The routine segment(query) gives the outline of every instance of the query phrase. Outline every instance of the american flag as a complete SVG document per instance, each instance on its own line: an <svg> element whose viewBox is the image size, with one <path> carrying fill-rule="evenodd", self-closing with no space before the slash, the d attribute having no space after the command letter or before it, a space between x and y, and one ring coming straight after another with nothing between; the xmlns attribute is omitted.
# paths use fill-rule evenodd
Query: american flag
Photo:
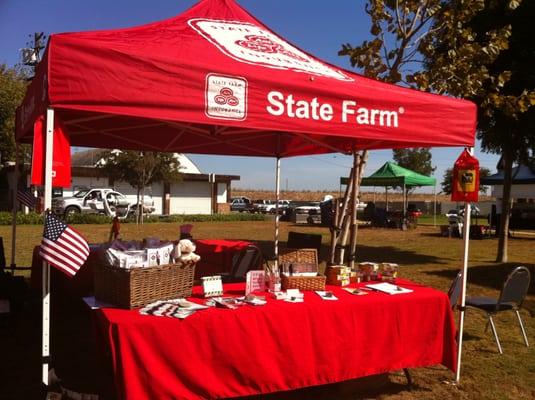
<svg viewBox="0 0 535 400"><path fill-rule="evenodd" d="M44 231L39 253L43 259L70 277L74 276L79 269L83 265L89 254L89 248L87 243L83 237L77 232L66 224L58 219L51 213L47 213Z"/></svg>
<svg viewBox="0 0 535 400"><path fill-rule="evenodd" d="M29 189L18 189L17 192L17 199L18 201L31 209L34 209L36 205L37 199L32 193Z"/></svg>

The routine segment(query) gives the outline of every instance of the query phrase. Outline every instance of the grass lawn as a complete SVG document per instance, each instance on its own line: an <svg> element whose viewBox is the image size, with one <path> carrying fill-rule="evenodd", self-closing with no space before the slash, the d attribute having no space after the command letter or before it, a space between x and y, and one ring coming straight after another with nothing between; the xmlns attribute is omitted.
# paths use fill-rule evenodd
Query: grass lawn
<svg viewBox="0 0 535 400"><path fill-rule="evenodd" d="M514 239L509 242L509 264L497 264L493 262L496 255L497 239L471 241L468 281L468 296L482 295L497 296L506 275L516 265L527 265L532 272L532 283L526 305L527 310L521 311L532 347L525 347L514 313L501 313L495 319L504 351L503 355L498 354L491 331L485 332L485 315L469 309L466 316L461 383L458 387L443 383L453 378L452 372L440 366L411 370L415 384L412 391L407 391L403 375L399 370L388 375L388 381L366 394L365 398L395 399L535 399L535 320L532 315L535 311L535 239ZM440 237L438 224L435 228L431 225L421 225L417 229L404 232L390 229L359 228L357 261L395 262L401 265L401 276L446 291L461 263L462 243L460 239ZM6 351L3 366L8 366L8 371L4 378L9 385L0 389L0 398L35 398L28 395L31 387L38 388L39 371L40 331L39 317L35 311L24 315L16 326L0 327L0 339ZM264 250L269 251L273 237L273 222L215 222L195 223L193 234L195 238L217 238L256 240ZM362 397L352 390L356 387L349 382L291 393L283 398L332 399L354 399ZM121 229L124 239L137 239L150 236L171 239L177 239L179 224L157 223L139 227L133 224L124 224ZM39 243L42 230L40 226L18 226L17 265L30 265L32 248ZM328 253L329 233L327 228L312 226L299 226L283 222L281 232L283 243L289 231L321 233L323 237L322 259L326 258ZM105 225L78 225L77 229L91 242L101 242L107 239L109 227ZM9 264L11 227L0 225L0 234L3 238ZM61 344L56 344L52 351L61 352ZM275 399L282 398L280 394L264 397ZM87 348L80 348L81 353L92 352Z"/></svg>

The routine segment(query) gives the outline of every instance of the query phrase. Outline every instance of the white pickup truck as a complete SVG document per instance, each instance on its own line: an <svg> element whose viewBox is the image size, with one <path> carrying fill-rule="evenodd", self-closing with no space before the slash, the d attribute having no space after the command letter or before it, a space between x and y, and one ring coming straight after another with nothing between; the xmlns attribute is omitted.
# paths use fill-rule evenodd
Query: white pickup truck
<svg viewBox="0 0 535 400"><path fill-rule="evenodd" d="M94 188L81 190L77 192L71 197L61 197L52 199L52 208L55 213L64 215L80 213L89 214L102 214L114 217L115 216L124 217L136 212L137 204L131 204L123 194L108 188ZM155 210L153 200L149 197L145 197L143 209L145 213L151 213Z"/></svg>
<svg viewBox="0 0 535 400"><path fill-rule="evenodd" d="M278 203L278 210L281 215L284 211L286 209L289 207L291 201L289 200L279 200ZM271 214L275 214L276 212L276 202L272 202L271 204L267 204L263 210L262 212Z"/></svg>

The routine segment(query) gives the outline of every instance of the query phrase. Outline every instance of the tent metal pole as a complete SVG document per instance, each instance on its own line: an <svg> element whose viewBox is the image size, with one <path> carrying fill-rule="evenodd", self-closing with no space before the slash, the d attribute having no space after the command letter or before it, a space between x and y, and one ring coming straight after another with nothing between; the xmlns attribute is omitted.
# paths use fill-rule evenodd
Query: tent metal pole
<svg viewBox="0 0 535 400"><path fill-rule="evenodd" d="M437 202L437 196L436 189L436 185L435 183L434 190L434 200L433 217L433 225L435 228L436 224L436 220Z"/></svg>
<svg viewBox="0 0 535 400"><path fill-rule="evenodd" d="M459 309L458 336L458 349L456 369L456 383L460 383L460 375L462 351L464 320L465 307L466 295L467 273L469 253L470 218L471 216L471 205L469 202L465 202L465 207L463 225L463 243L462 276L461 301ZM473 147L467 149L472 156L473 154Z"/></svg>
<svg viewBox="0 0 535 400"><path fill-rule="evenodd" d="M385 186L385 211L388 212L388 186Z"/></svg>
<svg viewBox="0 0 535 400"><path fill-rule="evenodd" d="M279 212L280 188L280 157L276 157L276 185L275 190L276 194L275 215L275 228L274 249L275 263L275 267L278 271L278 258L279 250L278 252L279 242L279 221L280 217Z"/></svg>
<svg viewBox="0 0 535 400"><path fill-rule="evenodd" d="M16 217L18 206L18 201L17 197L19 176L19 145L20 144L16 143L15 152L15 167L13 177L12 207L12 233L11 252L11 256L10 267L13 276L16 268Z"/></svg>
<svg viewBox="0 0 535 400"><path fill-rule="evenodd" d="M42 268L42 350L42 381L45 385L49 385L49 368L50 346L50 265L45 261L43 261ZM52 171L53 149L54 113L54 109L48 108L46 115L46 142L45 155L44 203L45 217L47 211L51 209L52 187Z"/></svg>
<svg viewBox="0 0 535 400"><path fill-rule="evenodd" d="M405 223L406 225L407 206L407 188L405 183L404 181L403 188L403 202L402 207L403 205L402 218L402 228Z"/></svg>

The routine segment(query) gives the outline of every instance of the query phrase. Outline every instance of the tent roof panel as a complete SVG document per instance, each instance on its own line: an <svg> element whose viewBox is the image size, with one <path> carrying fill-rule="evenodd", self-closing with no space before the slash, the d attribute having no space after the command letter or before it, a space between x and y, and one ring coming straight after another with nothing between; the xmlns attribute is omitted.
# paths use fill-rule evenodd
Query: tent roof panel
<svg viewBox="0 0 535 400"><path fill-rule="evenodd" d="M408 147L470 146L474 144L476 113L475 105L469 102L431 94L372 80L326 63L299 49L270 30L232 0L203 0L182 14L169 19L133 28L51 35L44 58L18 112L16 137L20 141L31 141L33 121L47 106L57 109L59 118L68 126L72 145L84 146L156 149L166 151L245 155L288 156L369 149ZM251 153L249 146L236 146L240 140L257 144ZM181 124L187 128L178 129L172 124Z"/></svg>
<svg viewBox="0 0 535 400"><path fill-rule="evenodd" d="M513 180L513 184L531 184L535 183L535 171L529 166L522 164L513 168L512 173ZM480 179L480 185L503 185L504 177L504 171L500 171L497 173Z"/></svg>
<svg viewBox="0 0 535 400"><path fill-rule="evenodd" d="M436 186L436 179L433 177L429 177L404 168L392 162L387 162L380 168L370 176L362 179L361 186L402 186L404 185L408 187L423 186Z"/></svg>

